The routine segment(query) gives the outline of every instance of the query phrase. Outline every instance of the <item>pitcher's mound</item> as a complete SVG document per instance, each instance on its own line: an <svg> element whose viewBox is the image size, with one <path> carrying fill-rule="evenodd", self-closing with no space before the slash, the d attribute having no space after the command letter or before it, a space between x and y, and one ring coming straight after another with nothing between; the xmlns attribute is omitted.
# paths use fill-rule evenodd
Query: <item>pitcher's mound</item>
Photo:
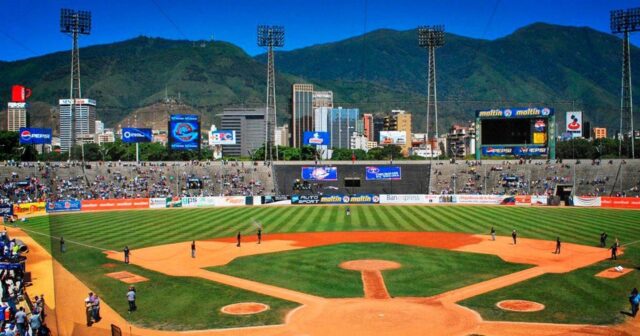
<svg viewBox="0 0 640 336"><path fill-rule="evenodd" d="M501 309L509 311L522 312L534 312L543 310L545 307L543 304L531 301L521 300L505 300L497 303L496 306Z"/></svg>
<svg viewBox="0 0 640 336"><path fill-rule="evenodd" d="M382 260L374 260L366 259L364 260L359 260L347 261L340 264L340 267L344 269L358 271L378 271L401 268L401 264L392 261Z"/></svg>
<svg viewBox="0 0 640 336"><path fill-rule="evenodd" d="M244 315L255 314L260 313L269 309L269 306L265 304L253 302L245 302L241 303L238 303L225 306L220 309L224 313L234 315Z"/></svg>

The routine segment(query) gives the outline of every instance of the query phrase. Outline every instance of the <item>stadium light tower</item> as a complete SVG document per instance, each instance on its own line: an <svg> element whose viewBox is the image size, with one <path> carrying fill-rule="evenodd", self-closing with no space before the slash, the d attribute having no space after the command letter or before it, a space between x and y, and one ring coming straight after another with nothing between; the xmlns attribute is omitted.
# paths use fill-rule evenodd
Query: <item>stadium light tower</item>
<svg viewBox="0 0 640 336"><path fill-rule="evenodd" d="M80 66L78 40L79 35L89 35L91 31L91 12L87 11L78 11L62 8L60 14L60 31L72 37L72 57L71 68L70 85L71 113L72 117L71 132L71 146L69 150L69 157L71 157L71 149L75 142L75 113L74 106L75 98L82 98L80 76Z"/></svg>
<svg viewBox="0 0 640 336"><path fill-rule="evenodd" d="M274 154L275 132L277 123L276 108L276 92L275 77L274 54L274 48L284 46L284 42L285 30L283 26L277 26L259 25L257 28L257 44L258 46L267 48L268 61L267 70L267 86L265 120L265 160L273 161ZM277 146L275 152L276 160L278 160Z"/></svg>
<svg viewBox="0 0 640 336"><path fill-rule="evenodd" d="M434 26L420 26L418 29L418 43L420 47L427 49L428 53L428 74L427 120L426 135L431 145L432 152L437 145L438 133L437 89L436 82L435 49L444 45L444 25L436 25Z"/></svg>
<svg viewBox="0 0 640 336"><path fill-rule="evenodd" d="M632 9L611 11L610 18L611 31L615 34L623 34L622 80L621 97L620 124L620 134L624 140L627 136L627 131L630 137L631 147L630 157L634 159L634 152L635 148L634 143L634 128L632 98L631 73L630 46L629 36L631 32L635 32L640 30L640 8L634 8ZM620 157L622 153L622 141L620 141L619 148Z"/></svg>

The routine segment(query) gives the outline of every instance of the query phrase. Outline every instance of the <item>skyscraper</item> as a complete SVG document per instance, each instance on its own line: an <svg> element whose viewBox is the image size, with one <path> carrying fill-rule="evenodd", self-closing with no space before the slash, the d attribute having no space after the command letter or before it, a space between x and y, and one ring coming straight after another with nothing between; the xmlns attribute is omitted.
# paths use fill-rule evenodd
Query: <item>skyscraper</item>
<svg viewBox="0 0 640 336"><path fill-rule="evenodd" d="M232 145L222 145L223 151L223 155L227 157L231 156L235 157L248 156L254 151L263 146L265 142L265 108L225 108L221 117L221 124L220 129L227 130L234 130L236 133L236 144Z"/></svg>
<svg viewBox="0 0 640 336"><path fill-rule="evenodd" d="M314 88L312 84L293 84L292 95L292 143L293 147L301 147L303 138L304 132L313 130L313 90Z"/></svg>
<svg viewBox="0 0 640 336"><path fill-rule="evenodd" d="M96 108L96 101L91 99L76 99L73 101L70 99L59 99L60 117L60 146L63 151L68 151L75 143L75 137L82 135L95 134ZM72 105L75 111L73 114L71 109Z"/></svg>
<svg viewBox="0 0 640 336"><path fill-rule="evenodd" d="M7 119L7 131L18 132L21 127L27 127L27 103L21 102L8 102Z"/></svg>
<svg viewBox="0 0 640 336"><path fill-rule="evenodd" d="M352 134L357 132L357 127L359 119L359 109L355 108L345 109L341 107L335 108L322 107L315 110L315 131L325 131L330 133L330 143L329 148L339 148L350 149L351 139Z"/></svg>
<svg viewBox="0 0 640 336"><path fill-rule="evenodd" d="M374 126L373 115L371 114L363 114L363 133L367 138L370 142L374 140Z"/></svg>

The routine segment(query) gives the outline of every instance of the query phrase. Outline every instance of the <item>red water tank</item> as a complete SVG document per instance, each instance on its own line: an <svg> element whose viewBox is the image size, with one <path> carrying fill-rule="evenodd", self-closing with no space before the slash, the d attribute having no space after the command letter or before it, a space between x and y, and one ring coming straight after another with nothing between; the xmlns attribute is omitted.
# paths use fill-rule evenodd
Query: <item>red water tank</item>
<svg viewBox="0 0 640 336"><path fill-rule="evenodd" d="M25 87L21 85L13 85L12 88L12 102L25 102L27 98L31 97L31 89Z"/></svg>

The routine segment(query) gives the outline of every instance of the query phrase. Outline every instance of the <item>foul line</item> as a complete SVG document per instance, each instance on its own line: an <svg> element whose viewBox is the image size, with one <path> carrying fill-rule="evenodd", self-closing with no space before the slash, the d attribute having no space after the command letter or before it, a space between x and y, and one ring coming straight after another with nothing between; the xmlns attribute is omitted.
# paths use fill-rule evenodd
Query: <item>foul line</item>
<svg viewBox="0 0 640 336"><path fill-rule="evenodd" d="M635 244L639 242L640 242L640 240L635 240L637 241L629 242L631 243L622 244L622 246L626 246Z"/></svg>
<svg viewBox="0 0 640 336"><path fill-rule="evenodd" d="M65 240L65 243L70 242L70 243L90 248L96 249L102 251L111 251L108 249L106 249L78 242L70 240ZM60 237L58 237L39 232L23 228L19 228L20 230L48 237L60 240Z"/></svg>

